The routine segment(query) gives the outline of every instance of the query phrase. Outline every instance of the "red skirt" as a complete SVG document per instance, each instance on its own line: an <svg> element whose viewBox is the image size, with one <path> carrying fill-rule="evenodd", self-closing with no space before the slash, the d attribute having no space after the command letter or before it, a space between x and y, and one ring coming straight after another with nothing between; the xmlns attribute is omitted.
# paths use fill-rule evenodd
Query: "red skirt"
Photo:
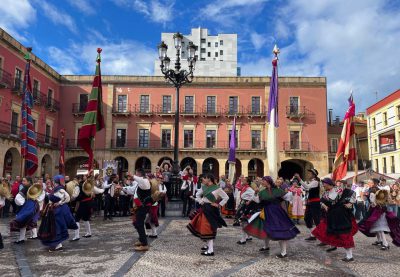
<svg viewBox="0 0 400 277"><path fill-rule="evenodd" d="M327 231L327 226L326 219L322 218L319 224L312 232L312 233L317 239L323 243L336 247L349 248L354 248L355 246L353 236L357 233L358 229L358 227L355 219L353 217L352 220L352 229L350 233L344 234L328 234Z"/></svg>
<svg viewBox="0 0 400 277"><path fill-rule="evenodd" d="M226 209L226 205L221 207L221 212L223 215L230 216L235 215L235 211L233 210Z"/></svg>
<svg viewBox="0 0 400 277"><path fill-rule="evenodd" d="M187 226L187 227L191 233L195 236L201 238L199 239L206 240L215 239L216 235L216 230L214 230L206 217L203 211L200 211L191 221Z"/></svg>

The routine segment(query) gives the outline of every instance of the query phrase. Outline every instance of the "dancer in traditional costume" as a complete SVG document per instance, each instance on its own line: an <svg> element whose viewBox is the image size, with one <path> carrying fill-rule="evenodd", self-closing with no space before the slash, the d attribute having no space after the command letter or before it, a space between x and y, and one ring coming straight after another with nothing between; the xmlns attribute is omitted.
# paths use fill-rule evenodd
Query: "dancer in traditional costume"
<svg viewBox="0 0 400 277"><path fill-rule="evenodd" d="M202 188L196 192L196 201L201 205L201 209L198 214L196 214L187 227L193 235L207 241L207 246L202 247L201 255L208 256L214 256L214 249L213 247L217 232L217 229L223 226L228 227L220 214L220 207L226 204L229 199L228 195L215 183L215 177L211 174L205 174L202 178Z"/></svg>
<svg viewBox="0 0 400 277"><path fill-rule="evenodd" d="M65 189L64 182L64 178L61 174L54 177L55 188L52 193L48 194L49 202L44 211L44 216L39 231L39 236L43 245L49 247L49 252L59 251L63 250L62 242L69 238L68 229L77 230L78 226L69 208L68 204L70 200L70 196Z"/></svg>
<svg viewBox="0 0 400 277"><path fill-rule="evenodd" d="M7 181L4 179L2 181L0 185L0 213L2 212L2 208L5 207L6 201L6 199L11 199L11 195L10 188L8 185ZM3 240L1 233L0 234L0 249L4 249Z"/></svg>
<svg viewBox="0 0 400 277"><path fill-rule="evenodd" d="M304 209L303 204L304 206L303 199L303 191L301 187L297 178L293 178L291 182L291 187L287 190L292 193L292 200L289 205L288 211L290 218L294 220L296 224L300 224L299 220L304 218Z"/></svg>
<svg viewBox="0 0 400 277"><path fill-rule="evenodd" d="M159 227L158 214L159 202L165 195L165 193L161 193L159 190L159 184L160 184L159 180L155 178L155 176L152 176L153 178L150 179L151 189L151 198L152 196L153 203L147 216L145 221L146 225L146 229L151 229L151 234L147 236L150 238L157 238L158 236L157 231L158 225Z"/></svg>
<svg viewBox="0 0 400 277"><path fill-rule="evenodd" d="M231 217L235 215L235 205L234 190L233 186L227 178L225 185L225 186L223 189L228 196L229 198L228 202L221 208L221 213L227 218L233 218Z"/></svg>
<svg viewBox="0 0 400 277"><path fill-rule="evenodd" d="M323 178L322 183L325 190L321 199L321 205L324 215L321 219L319 225L311 232L322 244L332 246L326 251L329 252L333 251L340 247L345 248L346 253L346 257L341 260L348 262L354 261L352 253L352 250L355 246L353 236L357 233L358 229L355 218L352 212L353 206L356 201L355 193L350 189L337 187L332 179L328 178Z"/></svg>
<svg viewBox="0 0 400 277"><path fill-rule="evenodd" d="M253 239L243 230L248 225L248 220L257 210L257 203L253 201L255 195L255 191L250 186L247 178L243 178L244 182L242 184L239 195L240 199L240 203L237 212L235 216L235 222L240 222L242 229L241 239L236 243L241 245L246 244L246 242Z"/></svg>
<svg viewBox="0 0 400 277"><path fill-rule="evenodd" d="M321 211L320 200L320 181L318 177L318 172L316 169L308 170L309 174L310 182L307 183L302 180L299 174L295 174L295 177L300 180L301 187L306 191L306 209L305 211L304 220L309 231L310 236L304 240L311 241L317 240L312 234L312 229L314 225L317 226L320 222Z"/></svg>
<svg viewBox="0 0 400 277"><path fill-rule="evenodd" d="M264 240L265 244L264 247L259 250L262 252L269 251L269 244L270 240L274 240L279 241L280 249L280 253L275 257L279 258L283 258L287 257L287 241L297 236L300 232L291 220L281 205L281 201L290 201L291 194L275 186L273 180L269 175L262 178L262 185L265 189L261 190L254 198L255 202L260 203L263 207L261 212L255 213L249 221L250 222L244 229L247 234Z"/></svg>
<svg viewBox="0 0 400 277"><path fill-rule="evenodd" d="M19 239L14 243L19 244L24 243L27 230L32 230L32 234L31 238L36 240L37 236L37 222L40 216L40 207L39 202L44 200L45 196L42 184L36 184L32 185L32 179L29 177L25 177L22 181L23 187L20 192L16 195L15 202L21 208L17 214L16 219L10 222L10 231L19 231Z"/></svg>
<svg viewBox="0 0 400 277"><path fill-rule="evenodd" d="M359 223L359 230L365 235L369 237L377 236L377 241L372 245L380 246L382 250L387 250L390 248L385 233L389 233L392 239L392 243L400 248L400 219L392 212L387 210L387 205L389 202L389 191L381 189L375 193L370 191L370 209L365 219L361 220Z"/></svg>
<svg viewBox="0 0 400 277"><path fill-rule="evenodd" d="M91 171L88 176L84 176L83 181L77 186L75 188L72 198L76 200L76 205L75 209L76 211L75 216L75 220L78 227L74 232L74 238L70 241L74 242L80 240L80 220L82 219L85 225L86 233L83 237L86 238L90 238L92 235L91 231L90 220L92 212L93 204L93 197L95 186L95 182Z"/></svg>

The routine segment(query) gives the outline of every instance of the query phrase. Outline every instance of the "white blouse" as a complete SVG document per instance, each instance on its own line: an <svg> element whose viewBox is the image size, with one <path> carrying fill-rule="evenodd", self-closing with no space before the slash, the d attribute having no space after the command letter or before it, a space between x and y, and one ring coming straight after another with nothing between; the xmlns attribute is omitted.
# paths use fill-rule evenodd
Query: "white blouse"
<svg viewBox="0 0 400 277"><path fill-rule="evenodd" d="M212 193L216 199L220 198L222 199L219 203L220 206L224 206L227 202L229 200L229 196L220 188L217 189L212 192ZM202 189L198 189L196 193L196 202L201 203L199 204L209 203L213 203L205 197L203 197L203 193Z"/></svg>

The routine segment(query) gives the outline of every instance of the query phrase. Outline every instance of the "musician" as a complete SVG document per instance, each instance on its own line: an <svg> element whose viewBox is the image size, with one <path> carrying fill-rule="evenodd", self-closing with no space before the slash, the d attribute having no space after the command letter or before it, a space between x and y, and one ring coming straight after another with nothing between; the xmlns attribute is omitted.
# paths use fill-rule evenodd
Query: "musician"
<svg viewBox="0 0 400 277"><path fill-rule="evenodd" d="M193 196L194 186L193 180L193 176L190 174L187 175L182 177L184 181L181 187L181 189L183 204L182 217L186 217L188 216L193 205L193 201L191 197L189 196Z"/></svg>
<svg viewBox="0 0 400 277"><path fill-rule="evenodd" d="M104 220L108 220L106 219L112 220L112 216L114 209L114 203L113 199L115 190L115 185L119 184L118 183L118 176L114 174L112 174L109 179L109 180L103 183L104 195Z"/></svg>
<svg viewBox="0 0 400 277"><path fill-rule="evenodd" d="M167 194L167 190L166 186L162 180L162 175L161 177L156 175L156 179L157 177L159 181L159 190L163 195L164 196L160 199L159 204L160 204L159 207L161 217L165 217L165 213L167 197L166 192Z"/></svg>

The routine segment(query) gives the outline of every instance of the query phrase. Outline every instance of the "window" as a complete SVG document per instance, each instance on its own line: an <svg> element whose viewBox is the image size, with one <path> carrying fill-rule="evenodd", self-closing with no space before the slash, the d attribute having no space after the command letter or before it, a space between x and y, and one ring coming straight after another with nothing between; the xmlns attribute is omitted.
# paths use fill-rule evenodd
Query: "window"
<svg viewBox="0 0 400 277"><path fill-rule="evenodd" d="M206 59L202 57L200 60L203 61L207 60Z"/></svg>
<svg viewBox="0 0 400 277"><path fill-rule="evenodd" d="M139 148L148 148L149 146L149 130L147 129L139 129Z"/></svg>
<svg viewBox="0 0 400 277"><path fill-rule="evenodd" d="M117 129L116 132L116 147L126 147L126 129Z"/></svg>
<svg viewBox="0 0 400 277"><path fill-rule="evenodd" d="M37 124L36 120L32 118L33 128L34 131L36 131L36 124Z"/></svg>
<svg viewBox="0 0 400 277"><path fill-rule="evenodd" d="M378 159L375 159L375 171L379 173L379 166Z"/></svg>
<svg viewBox="0 0 400 277"><path fill-rule="evenodd" d="M208 52L207 55L207 57L211 57L211 52Z"/></svg>
<svg viewBox="0 0 400 277"><path fill-rule="evenodd" d="M80 94L79 97L79 112L85 112L87 107L88 101L88 94Z"/></svg>
<svg viewBox="0 0 400 277"><path fill-rule="evenodd" d="M39 81L35 79L34 78L33 85L33 99L35 100L39 99Z"/></svg>
<svg viewBox="0 0 400 277"><path fill-rule="evenodd" d="M215 148L216 146L216 130L207 130L206 133L206 147L209 148Z"/></svg>
<svg viewBox="0 0 400 277"><path fill-rule="evenodd" d="M395 173L395 161L394 156L392 156L390 157L391 161L391 173Z"/></svg>
<svg viewBox="0 0 400 277"><path fill-rule="evenodd" d="M206 53L206 49L205 48L201 48L201 53Z"/></svg>
<svg viewBox="0 0 400 277"><path fill-rule="evenodd" d="M117 104L118 102L117 112L121 112L122 113L127 112L127 95L118 95L117 98L118 96Z"/></svg>
<svg viewBox="0 0 400 277"><path fill-rule="evenodd" d="M208 42L208 47L211 47L211 42Z"/></svg>
<svg viewBox="0 0 400 277"><path fill-rule="evenodd" d="M215 42L215 47L218 47L218 42Z"/></svg>
<svg viewBox="0 0 400 277"><path fill-rule="evenodd" d="M301 149L300 148L300 132L298 131L290 131L290 149L297 150Z"/></svg>
<svg viewBox="0 0 400 277"><path fill-rule="evenodd" d="M224 45L223 44L223 40L220 40L220 46Z"/></svg>
<svg viewBox="0 0 400 277"><path fill-rule="evenodd" d="M184 130L184 148L193 148L193 130Z"/></svg>
<svg viewBox="0 0 400 277"><path fill-rule="evenodd" d="M218 52L215 52L215 57L218 57Z"/></svg>
<svg viewBox="0 0 400 277"><path fill-rule="evenodd" d="M185 113L189 113L190 114L194 113L194 96L185 96Z"/></svg>
<svg viewBox="0 0 400 277"><path fill-rule="evenodd" d="M18 135L18 120L19 114L13 111L12 113L11 128L11 134L14 135Z"/></svg>
<svg viewBox="0 0 400 277"><path fill-rule="evenodd" d="M334 163L334 158L330 158L329 161L329 172L332 172Z"/></svg>
<svg viewBox="0 0 400 277"><path fill-rule="evenodd" d="M47 98L47 106L50 107L52 106L53 102L53 91L52 89L48 89Z"/></svg>
<svg viewBox="0 0 400 277"><path fill-rule="evenodd" d="M372 129L375 130L376 130L376 119L374 118L372 118Z"/></svg>
<svg viewBox="0 0 400 277"><path fill-rule="evenodd" d="M170 96L163 96L162 112L165 113L170 113L171 111L171 105L172 97Z"/></svg>
<svg viewBox="0 0 400 277"><path fill-rule="evenodd" d="M207 96L207 113L210 114L215 114L216 112L216 97L214 96Z"/></svg>
<svg viewBox="0 0 400 277"><path fill-rule="evenodd" d="M17 68L15 70L15 79L14 88L17 90L21 89L22 77L22 70L21 70Z"/></svg>
<svg viewBox="0 0 400 277"><path fill-rule="evenodd" d="M261 130L252 130L251 133L252 145L252 149L261 149Z"/></svg>
<svg viewBox="0 0 400 277"><path fill-rule="evenodd" d="M148 113L149 111L149 95L141 95L140 98L140 112L143 113Z"/></svg>
<svg viewBox="0 0 400 277"><path fill-rule="evenodd" d="M299 97L295 96L291 96L289 102L290 100L289 113L292 114L297 115L299 112Z"/></svg>
<svg viewBox="0 0 400 277"><path fill-rule="evenodd" d="M233 115L238 113L238 97L236 96L230 96L229 99L229 114L232 114Z"/></svg>
<svg viewBox="0 0 400 277"><path fill-rule="evenodd" d="M224 55L223 54L223 50L220 50L220 56Z"/></svg>
<svg viewBox="0 0 400 277"><path fill-rule="evenodd" d="M202 38L201 41L201 43L206 43L206 39Z"/></svg>
<svg viewBox="0 0 400 277"><path fill-rule="evenodd" d="M171 146L171 130L169 129L163 129L162 132L162 148L170 148Z"/></svg>
<svg viewBox="0 0 400 277"><path fill-rule="evenodd" d="M377 139L375 139L374 142L374 151L377 152L378 152L378 146Z"/></svg>
<svg viewBox="0 0 400 277"><path fill-rule="evenodd" d="M260 114L260 97L256 96L258 97L252 97L252 102L251 113L254 114Z"/></svg>
<svg viewBox="0 0 400 277"><path fill-rule="evenodd" d="M238 130L235 130L235 147L238 148ZM228 133L228 145L230 145L231 137L231 130L229 130Z"/></svg>
<svg viewBox="0 0 400 277"><path fill-rule="evenodd" d="M382 116L383 117L382 120L383 120L383 124L384 126L388 125L387 116L387 112L384 112Z"/></svg>
<svg viewBox="0 0 400 277"><path fill-rule="evenodd" d="M331 138L330 143L330 152L332 153L336 153L338 148L338 139L336 138Z"/></svg>
<svg viewBox="0 0 400 277"><path fill-rule="evenodd" d="M396 107L397 111L397 119L400 120L400 105L399 105Z"/></svg>
<svg viewBox="0 0 400 277"><path fill-rule="evenodd" d="M48 124L46 124L45 131L45 143L50 143L51 130L51 126Z"/></svg>
<svg viewBox="0 0 400 277"><path fill-rule="evenodd" d="M385 156L383 159L383 173L387 173L387 169L386 158Z"/></svg>

